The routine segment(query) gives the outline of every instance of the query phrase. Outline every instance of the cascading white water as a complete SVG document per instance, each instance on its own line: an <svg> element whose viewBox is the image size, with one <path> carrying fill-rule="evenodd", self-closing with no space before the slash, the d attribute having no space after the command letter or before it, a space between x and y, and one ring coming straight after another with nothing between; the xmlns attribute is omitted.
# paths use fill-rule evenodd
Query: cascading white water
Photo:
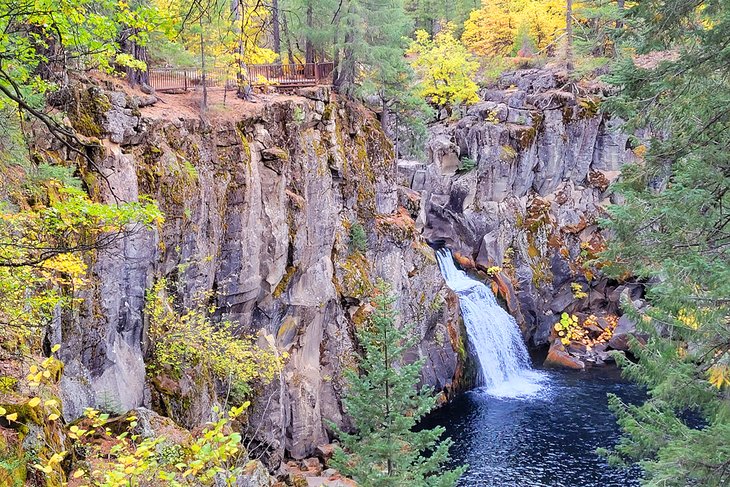
<svg viewBox="0 0 730 487"><path fill-rule="evenodd" d="M467 276L465 272L456 267L450 251L442 249L437 252L439 266L448 286L459 296L461 310L470 343L476 355L480 365L478 381L490 394L505 397L515 397L532 394L538 390L543 376L531 369L528 353L514 318L498 305L493 293L486 285Z"/></svg>

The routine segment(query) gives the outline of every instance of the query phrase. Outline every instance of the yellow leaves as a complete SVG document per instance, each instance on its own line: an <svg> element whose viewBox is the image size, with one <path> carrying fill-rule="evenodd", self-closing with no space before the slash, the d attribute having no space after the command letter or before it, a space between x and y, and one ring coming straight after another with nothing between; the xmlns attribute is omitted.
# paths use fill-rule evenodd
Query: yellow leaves
<svg viewBox="0 0 730 487"><path fill-rule="evenodd" d="M0 406L0 416L4 416L7 412L7 411L4 407Z"/></svg>
<svg viewBox="0 0 730 487"><path fill-rule="evenodd" d="M571 283L571 288L573 296L576 299L582 299L588 297L588 293L584 292L583 287L580 283L574 283Z"/></svg>
<svg viewBox="0 0 730 487"><path fill-rule="evenodd" d="M54 353L58 352L60 350L61 346L60 344L56 344L51 348L51 352Z"/></svg>
<svg viewBox="0 0 730 487"><path fill-rule="evenodd" d="M13 422L17 421L18 417L18 413L16 411L15 413L8 414L4 417L9 421L11 421Z"/></svg>
<svg viewBox="0 0 730 487"><path fill-rule="evenodd" d="M59 464L65 457L67 454L67 452L63 451L59 453L54 453L48 462L51 465Z"/></svg>
<svg viewBox="0 0 730 487"><path fill-rule="evenodd" d="M730 366L722 364L716 364L708 369L708 380L715 388L719 389L730 386Z"/></svg>
<svg viewBox="0 0 730 487"><path fill-rule="evenodd" d="M36 464L33 467L41 471L46 474L50 474L53 470L52 466L48 465L44 465Z"/></svg>
<svg viewBox="0 0 730 487"><path fill-rule="evenodd" d="M618 321L618 317L614 315L606 315L599 318L594 315L590 315L585 318L581 324L579 317L574 314L562 313L560 321L553 326L553 329L564 345L568 345L572 342L579 342L585 345L588 350L598 344L607 342L613 336L613 332L617 325Z"/></svg>
<svg viewBox="0 0 730 487"><path fill-rule="evenodd" d="M437 105L464 104L470 104L478 101L477 91L479 87L472 81L479 66L477 62L473 61L467 50L453 35L453 27L449 25L432 38L426 33L420 30L416 34L416 40L412 42L408 53L413 56L411 63L421 80L419 86L420 95Z"/></svg>
<svg viewBox="0 0 730 487"><path fill-rule="evenodd" d="M79 428L80 427L76 425L72 425L69 429L69 433L68 434L70 438L75 439L79 439L86 434L88 430L83 429Z"/></svg>
<svg viewBox="0 0 730 487"><path fill-rule="evenodd" d="M41 399L38 397L34 397L27 402L28 406L32 408L36 408L41 403Z"/></svg>
<svg viewBox="0 0 730 487"><path fill-rule="evenodd" d="M690 328L696 330L699 328L699 322L695 313L684 308L679 310L677 316L677 320L685 325Z"/></svg>
<svg viewBox="0 0 730 487"><path fill-rule="evenodd" d="M230 322L223 322L214 325L208 318L202 306L189 309L182 314L175 311L165 291L165 280L160 280L149 293L147 305L145 310L150 318L150 335L155 344L153 366L177 371L193 363L200 365L224 382L231 382L238 394L246 394L252 381L257 380L268 382L277 374L283 365L283 359L277 355L272 339L271 350L258 345L253 337L241 336L235 332Z"/></svg>
<svg viewBox="0 0 730 487"><path fill-rule="evenodd" d="M462 40L471 51L481 56L507 56L526 46L522 45L529 41L538 50L545 49L565 27L564 0L526 0L521 2L510 2L500 1L484 2L481 8L472 12L464 25Z"/></svg>
<svg viewBox="0 0 730 487"><path fill-rule="evenodd" d="M83 469L79 469L75 471L72 476L75 479L77 479L82 477L86 475L86 473Z"/></svg>
<svg viewBox="0 0 730 487"><path fill-rule="evenodd" d="M49 421L55 421L59 419L59 415L55 413L53 413L49 415L48 418Z"/></svg>
<svg viewBox="0 0 730 487"><path fill-rule="evenodd" d="M139 223L149 226L161 220L161 214L155 203L148 199L116 205L106 205L93 202L82 189L64 186L60 181L52 180L43 186L48 190L48 204L39 203L29 209L11 210L7 207L0 208L0 240L15 244L0 249L0 257L15 266L0 269L0 314L4 322L36 324L50 321L57 311L77 301L69 285L75 288L83 285L87 267L84 260L87 247L104 230L124 231L130 224ZM0 341L13 347L25 344L38 347L39 335L30 326L0 327ZM42 377L33 377L33 386L39 385ZM79 249L74 251L57 253L63 249ZM53 354L60 349L54 346ZM33 369L32 374L36 375L38 371ZM37 262L37 265L23 265ZM38 198L39 202L46 198Z"/></svg>
<svg viewBox="0 0 730 487"><path fill-rule="evenodd" d="M517 31L514 20L510 14L497 6L484 4L482 8L471 12L470 17L466 20L461 40L470 50L476 54L484 56L505 56L509 54L513 47Z"/></svg>
<svg viewBox="0 0 730 487"><path fill-rule="evenodd" d="M231 418L235 418L241 415L250 405L250 401L245 401L241 406L237 407L233 407L230 412L229 415Z"/></svg>
<svg viewBox="0 0 730 487"><path fill-rule="evenodd" d="M61 274L68 278L57 278L61 282L68 282L77 285L83 284L83 277L86 273L87 267L79 253L63 253L55 256L47 260L43 263L43 269Z"/></svg>

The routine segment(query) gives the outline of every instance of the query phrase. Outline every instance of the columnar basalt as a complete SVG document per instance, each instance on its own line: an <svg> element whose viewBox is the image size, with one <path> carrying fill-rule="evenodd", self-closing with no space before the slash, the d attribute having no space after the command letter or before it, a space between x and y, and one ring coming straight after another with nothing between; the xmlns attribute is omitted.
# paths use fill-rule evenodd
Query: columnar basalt
<svg viewBox="0 0 730 487"><path fill-rule="evenodd" d="M576 83L556 73L544 70L524 70L503 75L496 87L483 91L483 101L472 106L464 117L457 121L439 124L433 128L428 146L428 163L422 167L409 163L401 164L401 173L408 184L422 195L422 209L418 223L427 239L443 241L458 254L464 266L488 270L495 275L495 285L507 301L507 306L520 323L527 338L537 345L547 343L553 326L564 311L616 312L623 287L618 288L585 265L603 248L604 238L597 224L612 196L608 185L619 176L622 165L637 158L628 136L619 130L621 122L600 113L601 87L598 83Z"/></svg>
<svg viewBox="0 0 730 487"><path fill-rule="evenodd" d="M354 330L368 313L370 288L378 277L390 282L397 296L401 322L415 324L419 342L409 358L425 358L423 381L448 395L454 390L462 342L456 302L443 283L432 251L416 230L413 214L402 207L403 192L398 190L393 151L376 118L361 107L340 101L326 89L319 88L253 105L234 100L228 108L206 122L193 113L171 111L115 89L84 86L86 105L77 109L92 111L100 147L95 162L104 177L88 172L85 179L91 193L106 202L134 200L145 194L157 199L166 221L156 230L139 230L94 256L92 287L83 292L84 303L79 311L58 321L51 333L64 344L62 357L66 364L61 388L67 420L80 416L83 408L107 402L121 410L151 404L189 428L206 421L219 396L213 383L196 376L145 378L145 292L157 278L166 277L178 305L189 305L201 295L209 295L216 307L215 318L232 320L242 333L253 334L290 356L277 380L260 390L250 412L250 430L276 460L286 454L299 459L312 454L317 446L329 442L328 421L341 425L347 423L339 400L345 368L356 365ZM358 250L350 243L353 225L363 229L366 242Z"/></svg>

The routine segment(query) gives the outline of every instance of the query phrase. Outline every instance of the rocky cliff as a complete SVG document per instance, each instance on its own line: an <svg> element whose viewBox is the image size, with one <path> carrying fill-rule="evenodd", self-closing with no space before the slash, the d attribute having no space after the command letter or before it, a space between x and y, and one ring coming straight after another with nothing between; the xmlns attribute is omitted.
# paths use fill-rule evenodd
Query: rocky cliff
<svg viewBox="0 0 730 487"><path fill-rule="evenodd" d="M233 320L243 333L252 333L290 355L278 380L259 391L250 416L250 434L276 459L287 453L297 459L311 454L318 445L329 442L328 420L343 426L346 422L340 403L344 369L356 363L354 331L369 308L367 297L376 278L384 278L397 294L401 321L416 324L419 343L412 356L425 358L423 381L448 394L453 389L464 347L455 297L446 290L432 252L417 230L412 215L405 209L410 195L398 190L393 150L375 118L361 107L341 103L325 89L305 91L298 96L279 96L259 105L234 100L205 122L193 112L172 109L149 98L98 85L80 89L71 118L78 131L99 144L93 156L99 171L82 170L86 184L97 199L107 202L135 200L145 193L158 201L166 220L156 231L140 229L94 256L92 288L84 292L82 309L62 317L50 332L53 342L64 343L61 359L66 363L61 388L66 419L76 418L86 406L112 405L121 410L151 405L191 428L209 419L211 406L218 401L214 384L187 377L162 383L145 375L146 328L145 293L157 278L166 277L177 304L188 304L203 292L212 295L217 317ZM353 234L365 235L354 251Z"/></svg>
<svg viewBox="0 0 730 487"><path fill-rule="evenodd" d="M427 164L400 162L402 182L418 192L421 198L419 225L427 239L442 241L461 255L457 258L464 267L481 270L493 276L495 287L520 323L527 338L537 345L547 343L553 326L563 311L616 312L623 287L602 278L597 267L589 263L604 246L604 236L596 224L612 197L608 185L617 178L622 165L636 158L628 137L619 130L620 122L602 114L600 110L602 91L600 84L576 83L558 74L543 70L525 70L503 75L496 87L482 92L483 102L474 104L460 120L439 124L431 130Z"/></svg>

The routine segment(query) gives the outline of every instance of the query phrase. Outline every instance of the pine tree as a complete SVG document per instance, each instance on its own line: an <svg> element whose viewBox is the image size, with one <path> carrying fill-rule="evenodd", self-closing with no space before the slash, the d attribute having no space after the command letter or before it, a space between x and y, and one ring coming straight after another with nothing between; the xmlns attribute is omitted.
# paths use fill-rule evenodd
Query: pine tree
<svg viewBox="0 0 730 487"><path fill-rule="evenodd" d="M435 398L429 388L417 389L422 361L406 364L403 360L404 352L414 344L407 338L409 329L399 329L396 325L395 299L386 283L379 281L373 298L375 309L367 326L358 331L358 339L365 353L360 364L361 375L351 371L347 376L349 387L343 403L358 432L350 434L338 431L343 449L338 449L333 459L334 466L364 487L391 487L452 486L464 471L463 467L448 471L443 471L443 466L448 460L451 440L438 441L444 431L442 427L413 431L417 424L435 405Z"/></svg>
<svg viewBox="0 0 730 487"><path fill-rule="evenodd" d="M636 50L642 55L621 60L609 80L622 90L609 103L610 110L631 122L624 130L633 131L648 129L654 136L647 142L633 141L639 163L625 168L618 188L626 203L612 208L609 225L615 236L605 257L615 277L629 273L648 282L647 294L651 307L642 315L625 302L625 309L650 337L645 345L634 344L633 351L639 360L635 365L624 360L626 374L648 387L648 401L639 405L626 405L614 396L610 400L625 434L614 452L614 459L639 459L645 471L645 486L717 486L730 484L730 282L730 79L730 49L730 2L687 2L683 0L668 0L664 2L636 2L621 21L626 27L627 44L620 51Z"/></svg>

